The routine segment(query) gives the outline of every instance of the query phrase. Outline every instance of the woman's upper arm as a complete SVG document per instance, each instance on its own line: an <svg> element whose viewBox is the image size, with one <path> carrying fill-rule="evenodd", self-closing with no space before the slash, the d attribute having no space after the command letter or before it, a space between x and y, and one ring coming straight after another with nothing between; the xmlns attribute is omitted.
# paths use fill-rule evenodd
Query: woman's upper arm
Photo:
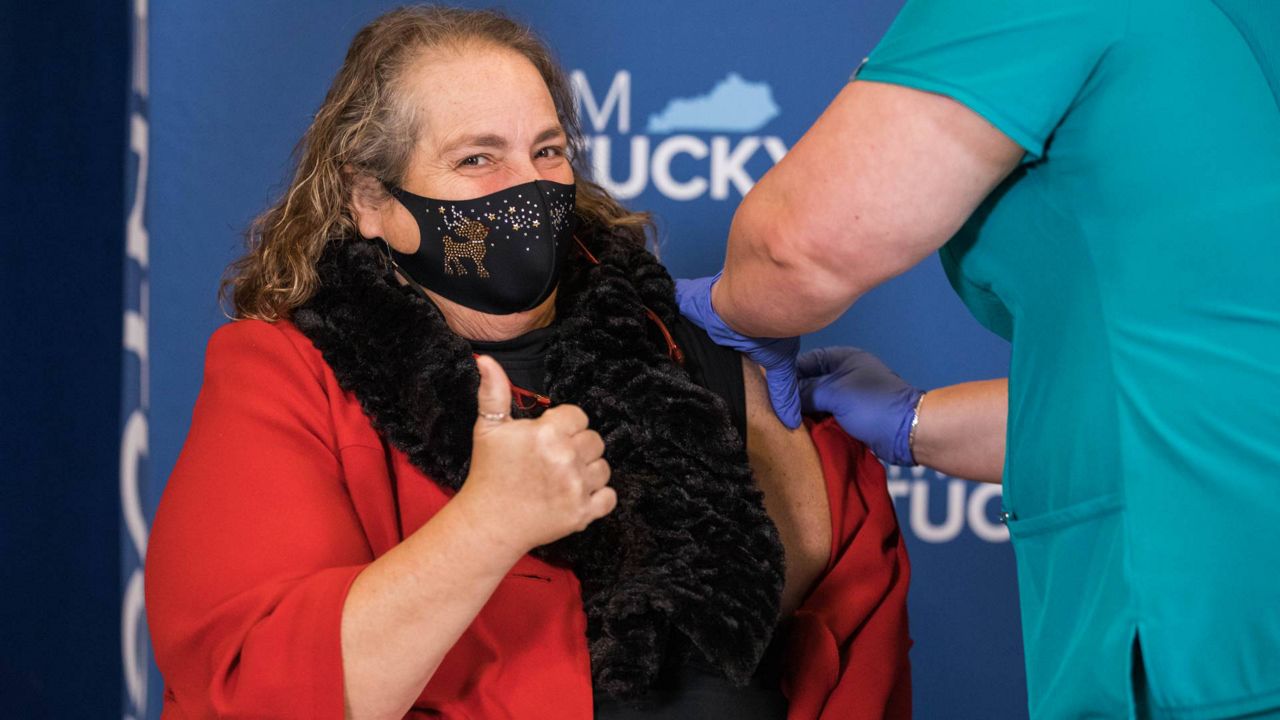
<svg viewBox="0 0 1280 720"><path fill-rule="evenodd" d="M239 321L218 331L210 342L203 383L183 450L165 489L152 536L150 562L163 560L169 542L209 556L228 555L239 557L235 578L203 577L217 584L204 589L212 595L227 591L226 582L251 582L253 573L296 572L306 566L368 559L357 541L363 541L343 479L324 384L291 342L278 328L255 321Z"/></svg>
<svg viewBox="0 0 1280 720"><path fill-rule="evenodd" d="M279 708L285 715L342 712L340 616L348 584L372 558L343 481L325 389L314 368L277 326L242 320L218 331L209 344L205 377L185 446L164 492L150 540L146 565L148 619L159 663L171 690L191 708L214 708L221 712L274 707L273 694L295 699Z"/></svg>
<svg viewBox="0 0 1280 720"><path fill-rule="evenodd" d="M765 507L778 529L786 552L787 562L786 583L783 599L783 612L789 613L798 607L815 580L826 567L831 556L832 526L827 483L819 456L805 426L792 430L783 425L773 411L761 368L744 357L742 361L747 409L747 450L753 473L765 497Z"/></svg>

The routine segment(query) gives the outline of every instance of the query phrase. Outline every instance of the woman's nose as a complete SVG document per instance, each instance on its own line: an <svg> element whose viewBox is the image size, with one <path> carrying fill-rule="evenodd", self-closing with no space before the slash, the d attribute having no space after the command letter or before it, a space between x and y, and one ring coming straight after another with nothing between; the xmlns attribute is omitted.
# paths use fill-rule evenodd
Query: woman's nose
<svg viewBox="0 0 1280 720"><path fill-rule="evenodd" d="M531 158L521 157L522 158L509 159L506 165L507 174L512 185L525 183L537 180L542 179L542 174Z"/></svg>

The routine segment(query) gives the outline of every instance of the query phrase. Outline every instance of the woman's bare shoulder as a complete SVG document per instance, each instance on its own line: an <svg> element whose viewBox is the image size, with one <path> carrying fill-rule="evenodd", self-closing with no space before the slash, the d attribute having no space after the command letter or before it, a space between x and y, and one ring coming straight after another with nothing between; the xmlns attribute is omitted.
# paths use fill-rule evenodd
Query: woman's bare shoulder
<svg viewBox="0 0 1280 720"><path fill-rule="evenodd" d="M783 600L783 612L788 613L797 608L816 579L827 566L831 554L832 526L827 486L818 452L805 426L793 430L784 426L773 411L762 368L743 357L748 433L746 446L753 473L764 496L766 509L779 530L787 554L787 577Z"/></svg>

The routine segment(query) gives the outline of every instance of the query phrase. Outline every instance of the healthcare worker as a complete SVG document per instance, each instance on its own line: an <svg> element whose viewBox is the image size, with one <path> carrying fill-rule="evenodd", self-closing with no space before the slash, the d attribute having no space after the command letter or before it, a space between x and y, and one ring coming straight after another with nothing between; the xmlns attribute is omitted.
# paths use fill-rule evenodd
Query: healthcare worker
<svg viewBox="0 0 1280 720"><path fill-rule="evenodd" d="M873 287L906 270L937 249L955 290L983 325L1012 342L1003 507L1017 558L1030 709L1032 718L1137 717L1183 718L1280 717L1280 1L1258 0L910 0L878 47L794 149L749 193L734 218L722 277L681 283L682 309L723 343L749 349L768 367L780 417L797 424L793 341L777 340L823 328ZM920 395L862 354L834 352L802 363L806 386L822 385L820 408L870 417L885 460L912 460L911 432L928 433L931 411L973 413L972 433L1000 431L1005 387L987 384L975 392Z"/></svg>

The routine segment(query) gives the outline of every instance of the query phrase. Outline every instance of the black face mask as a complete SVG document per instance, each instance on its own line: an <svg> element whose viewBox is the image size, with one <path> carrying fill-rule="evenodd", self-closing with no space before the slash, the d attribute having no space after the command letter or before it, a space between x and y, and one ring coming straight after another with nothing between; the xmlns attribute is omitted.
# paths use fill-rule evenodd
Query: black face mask
<svg viewBox="0 0 1280 720"><path fill-rule="evenodd" d="M484 313L503 315L529 310L543 302L558 285L561 269L571 247L575 225L575 185L539 180L518 185L473 200L443 201L420 196L384 182L386 189L410 211L420 228L420 246L413 255L390 250L393 261L412 281L454 302Z"/></svg>

